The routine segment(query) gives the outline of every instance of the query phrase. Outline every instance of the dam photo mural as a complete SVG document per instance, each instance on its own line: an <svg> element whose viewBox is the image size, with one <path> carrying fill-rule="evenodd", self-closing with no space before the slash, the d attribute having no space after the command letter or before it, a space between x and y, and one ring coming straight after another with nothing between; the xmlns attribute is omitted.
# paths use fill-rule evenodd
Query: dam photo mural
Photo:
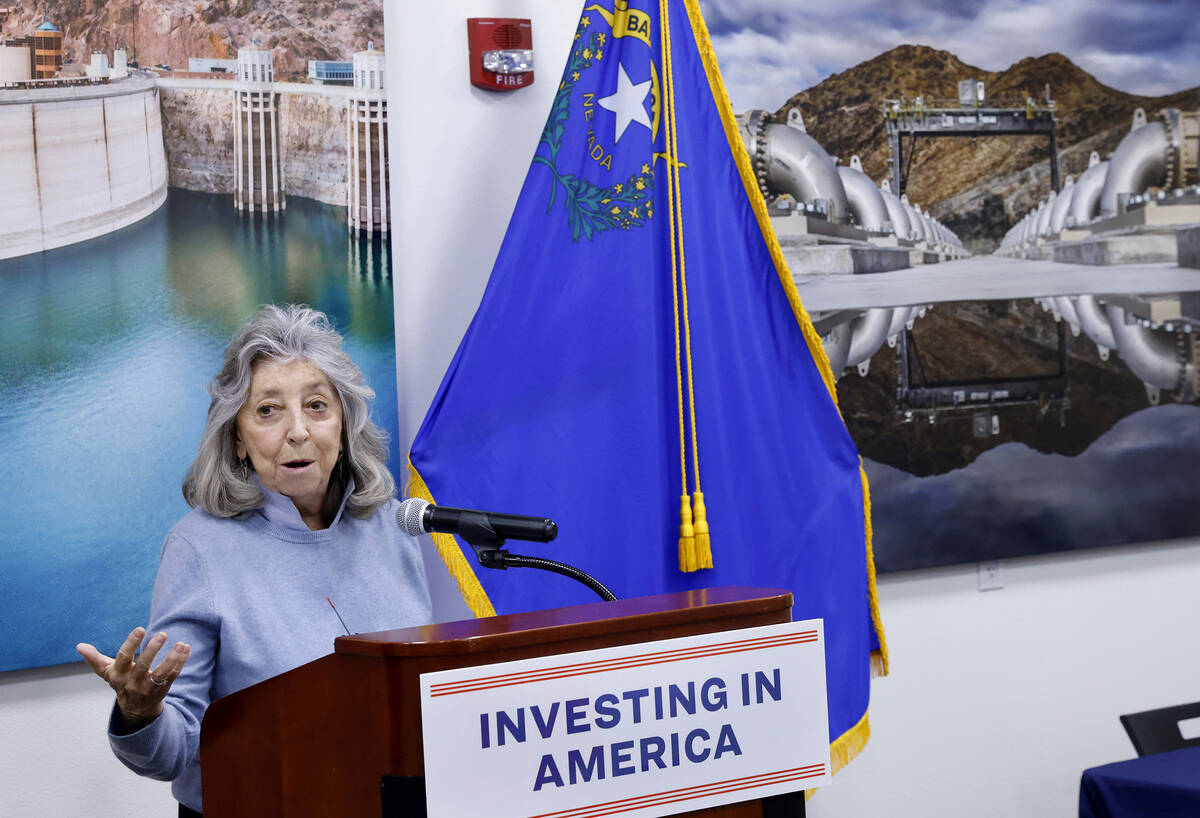
<svg viewBox="0 0 1200 818"><path fill-rule="evenodd" d="M1194 13L1186 26L1147 1L1053 10L1033 2L885 6L873 0L820 8L769 0L701 0L715 51L788 264L839 378L839 404L872 483L875 561L882 572L1200 535L1200 407L1196 403L1200 282L1196 249L1200 183L1187 146L1200 105ZM158 550L167 529L187 511L179 487L198 440L208 403L205 387L233 330L264 303L303 302L328 312L377 394L372 415L392 437L389 465L400 473L390 247L378 232L388 221L382 3L333 6L318 14L310 0L258 0L194 15L175 0L153 0L159 14L134 14L134 0L48 11L62 37L59 85L36 86L31 76L0 77L0 165L7 192L0 204L0 381L10 397L0 412L0 439L16 467L0 489L1 671L77 661L76 642L112 648L147 615ZM21 37L42 23L42 8L24 2L8 9L3 33ZM0 67L21 74L21 45L7 44ZM934 139L926 130L935 122L960 136ZM994 135L1006 115L1022 134ZM1123 151L1149 170L1130 175ZM809 177L787 172L801 162L814 170Z"/></svg>
<svg viewBox="0 0 1200 818"><path fill-rule="evenodd" d="M9 398L0 410L0 440L16 467L0 489L0 570L5 592L0 604L0 671L79 661L73 646L84 640L112 653L135 625L146 623L160 546L168 529L188 511L180 486L200 439L209 403L206 388L232 335L262 304L304 303L326 312L376 394L371 417L389 436L388 466L398 474L405 463L398 446L391 255L388 240L386 121L381 7L334 11L324 19L321 46L296 31L275 36L274 49L250 42L272 19L265 3L238 16L155 32L156 21L130 27L127 15L82 8L43 11L19 5L2 10L5 35L52 25L62 49L44 79L30 74L29 44L17 39L0 44L0 166L7 183L0 209L0 292L6 320L0 325L0 382ZM309 81L308 58L336 82ZM95 50L105 57L82 66L77 58Z"/></svg>

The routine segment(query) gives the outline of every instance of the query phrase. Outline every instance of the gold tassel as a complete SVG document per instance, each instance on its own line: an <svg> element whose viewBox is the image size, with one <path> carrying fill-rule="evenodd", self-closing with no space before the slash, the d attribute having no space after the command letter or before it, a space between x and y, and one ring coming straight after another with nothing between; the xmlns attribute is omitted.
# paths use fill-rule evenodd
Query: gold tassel
<svg viewBox="0 0 1200 818"><path fill-rule="evenodd" d="M697 563L695 545L695 532L692 521L692 511L689 497L685 493L681 498L681 520L679 544L679 560L680 570L686 572L694 572L697 568Z"/></svg>
<svg viewBox="0 0 1200 818"><path fill-rule="evenodd" d="M693 493L695 546L697 565L698 569L708 569L713 567L709 528L706 518L706 509L702 492L698 491Z"/></svg>

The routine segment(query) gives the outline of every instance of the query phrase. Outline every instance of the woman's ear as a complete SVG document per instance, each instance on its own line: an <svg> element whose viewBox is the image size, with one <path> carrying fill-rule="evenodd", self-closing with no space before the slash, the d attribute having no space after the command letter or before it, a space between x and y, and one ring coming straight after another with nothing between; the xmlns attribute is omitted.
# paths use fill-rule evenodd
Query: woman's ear
<svg viewBox="0 0 1200 818"><path fill-rule="evenodd" d="M241 439L239 432L235 432L235 449L238 460L244 460L246 457L246 451Z"/></svg>

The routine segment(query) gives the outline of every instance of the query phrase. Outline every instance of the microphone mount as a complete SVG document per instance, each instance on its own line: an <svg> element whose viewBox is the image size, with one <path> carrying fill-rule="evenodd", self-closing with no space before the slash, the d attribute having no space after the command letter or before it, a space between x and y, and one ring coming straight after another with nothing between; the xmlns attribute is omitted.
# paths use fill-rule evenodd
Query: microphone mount
<svg viewBox="0 0 1200 818"><path fill-rule="evenodd" d="M498 570L505 570L510 567L527 567L556 573L576 580L590 588L605 601L614 601L618 598L598 580L580 569L558 561L509 553L504 547L506 540L498 536L484 513L467 511L461 514L457 534L472 547L481 566Z"/></svg>

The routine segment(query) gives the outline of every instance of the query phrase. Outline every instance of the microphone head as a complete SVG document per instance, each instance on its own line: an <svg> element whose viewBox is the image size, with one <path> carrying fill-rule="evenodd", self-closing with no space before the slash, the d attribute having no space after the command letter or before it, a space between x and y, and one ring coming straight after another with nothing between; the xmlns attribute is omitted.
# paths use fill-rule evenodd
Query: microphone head
<svg viewBox="0 0 1200 818"><path fill-rule="evenodd" d="M430 504L423 499L412 497L404 500L400 503L396 513L396 521L399 527L411 536L420 536L427 533L423 525L422 517L425 510Z"/></svg>

